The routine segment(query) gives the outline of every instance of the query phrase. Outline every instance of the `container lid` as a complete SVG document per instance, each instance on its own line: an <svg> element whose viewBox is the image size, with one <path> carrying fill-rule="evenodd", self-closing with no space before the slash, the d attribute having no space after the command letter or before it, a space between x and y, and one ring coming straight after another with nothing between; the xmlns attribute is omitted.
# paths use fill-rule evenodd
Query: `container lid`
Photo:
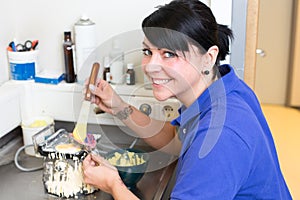
<svg viewBox="0 0 300 200"><path fill-rule="evenodd" d="M71 31L69 30L65 30L64 33L65 36L70 36L71 35Z"/></svg>
<svg viewBox="0 0 300 200"><path fill-rule="evenodd" d="M94 25L95 23L89 19L89 17L85 15L82 15L80 19L75 23L75 25L84 26L90 25Z"/></svg>
<svg viewBox="0 0 300 200"><path fill-rule="evenodd" d="M133 69L134 65L133 63L128 63L127 65L127 69Z"/></svg>

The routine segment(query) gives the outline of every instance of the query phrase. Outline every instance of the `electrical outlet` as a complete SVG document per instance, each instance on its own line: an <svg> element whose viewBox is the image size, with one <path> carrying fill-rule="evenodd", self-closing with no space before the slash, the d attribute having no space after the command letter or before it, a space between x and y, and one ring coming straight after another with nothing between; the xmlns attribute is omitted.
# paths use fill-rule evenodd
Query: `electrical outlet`
<svg viewBox="0 0 300 200"><path fill-rule="evenodd" d="M169 105L165 105L163 108L163 114L166 119L167 120L171 120L175 118L176 116L176 111L173 107Z"/></svg>

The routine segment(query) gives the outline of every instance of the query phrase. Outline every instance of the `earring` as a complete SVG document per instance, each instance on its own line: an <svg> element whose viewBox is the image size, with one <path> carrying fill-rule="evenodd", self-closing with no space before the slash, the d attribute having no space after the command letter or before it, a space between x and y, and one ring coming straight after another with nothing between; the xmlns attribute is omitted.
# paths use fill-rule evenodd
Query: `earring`
<svg viewBox="0 0 300 200"><path fill-rule="evenodd" d="M205 75L209 75L210 71L209 73L209 70L205 70L201 72L201 73Z"/></svg>

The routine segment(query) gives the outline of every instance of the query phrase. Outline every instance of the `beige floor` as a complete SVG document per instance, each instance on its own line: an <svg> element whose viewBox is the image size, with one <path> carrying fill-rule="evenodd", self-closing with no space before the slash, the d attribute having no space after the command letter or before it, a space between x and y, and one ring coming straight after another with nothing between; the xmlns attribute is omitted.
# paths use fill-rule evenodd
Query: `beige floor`
<svg viewBox="0 0 300 200"><path fill-rule="evenodd" d="M263 111L266 117L273 135L277 150L281 167L282 170L289 188L292 194L294 200L300 200L300 110L274 105L262 105Z"/></svg>

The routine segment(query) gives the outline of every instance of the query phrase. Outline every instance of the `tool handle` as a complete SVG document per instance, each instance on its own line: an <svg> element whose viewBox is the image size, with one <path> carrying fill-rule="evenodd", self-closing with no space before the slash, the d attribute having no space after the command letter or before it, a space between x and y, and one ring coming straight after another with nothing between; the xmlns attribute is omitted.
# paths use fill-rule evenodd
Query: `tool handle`
<svg viewBox="0 0 300 200"><path fill-rule="evenodd" d="M39 42L38 40L33 40L32 43L32 50L35 50Z"/></svg>
<svg viewBox="0 0 300 200"><path fill-rule="evenodd" d="M100 67L100 64L96 62L96 63L93 64L91 72L89 79L88 85L93 84L91 85L95 85L97 78ZM87 87L87 90L85 96L85 100L91 100L91 93L89 87Z"/></svg>

